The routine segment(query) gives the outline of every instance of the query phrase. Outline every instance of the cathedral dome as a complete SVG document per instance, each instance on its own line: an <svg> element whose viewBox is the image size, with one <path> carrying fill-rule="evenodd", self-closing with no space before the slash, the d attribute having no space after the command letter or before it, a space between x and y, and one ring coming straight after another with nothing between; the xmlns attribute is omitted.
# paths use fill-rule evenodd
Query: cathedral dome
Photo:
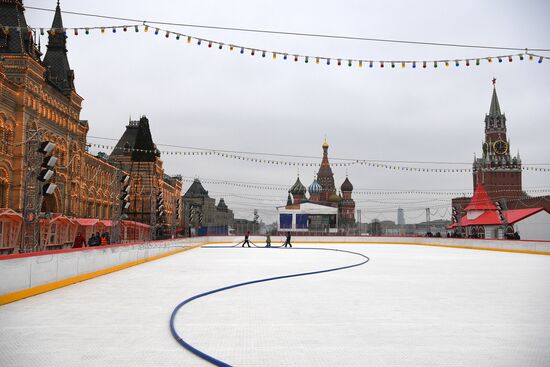
<svg viewBox="0 0 550 367"><path fill-rule="evenodd" d="M347 176L346 178L342 185L341 186L341 191L344 192L349 192L353 191L353 186L349 180Z"/></svg>
<svg viewBox="0 0 550 367"><path fill-rule="evenodd" d="M341 198L338 194L335 193L337 192L333 192L329 197L329 202L338 202L342 199Z"/></svg>
<svg viewBox="0 0 550 367"><path fill-rule="evenodd" d="M303 185L298 177L296 181L292 187L291 186L290 193L293 195L302 195L306 193L306 189L304 185Z"/></svg>
<svg viewBox="0 0 550 367"><path fill-rule="evenodd" d="M310 186L309 186L308 190L310 194L320 194L322 190L322 187L316 179L314 179L314 180Z"/></svg>

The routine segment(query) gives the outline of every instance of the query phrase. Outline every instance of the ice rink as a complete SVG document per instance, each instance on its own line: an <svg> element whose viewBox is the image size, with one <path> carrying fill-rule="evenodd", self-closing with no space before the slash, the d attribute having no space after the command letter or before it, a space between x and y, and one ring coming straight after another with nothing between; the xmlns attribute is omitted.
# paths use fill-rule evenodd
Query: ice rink
<svg viewBox="0 0 550 367"><path fill-rule="evenodd" d="M182 338L204 352L235 366L550 366L550 256L421 246L356 244L348 245L331 244L318 247L346 249L367 255L371 260L359 267L332 272L255 284L226 291L193 301L178 312L175 325ZM170 334L169 318L176 305L186 298L215 288L266 277L319 270L361 262L363 258L348 253L291 249L240 248L201 248L177 254L9 304L0 307L0 366L207 366L211 365L182 348ZM293 244L297 247L316 247L312 245Z"/></svg>

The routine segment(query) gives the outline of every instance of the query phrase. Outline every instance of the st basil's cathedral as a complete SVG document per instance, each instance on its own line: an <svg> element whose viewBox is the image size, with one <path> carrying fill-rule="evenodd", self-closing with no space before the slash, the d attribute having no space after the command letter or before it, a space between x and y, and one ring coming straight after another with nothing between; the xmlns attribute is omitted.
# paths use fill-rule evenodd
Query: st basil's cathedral
<svg viewBox="0 0 550 367"><path fill-rule="evenodd" d="M352 197L353 187L347 175L340 187L340 193L337 192L334 180L334 175L331 168L328 157L329 144L325 141L322 146L323 152L323 157L317 176L306 190L298 175L295 184L289 189L286 206L278 207L278 231L311 232L325 233L352 232L355 228L355 202Z"/></svg>

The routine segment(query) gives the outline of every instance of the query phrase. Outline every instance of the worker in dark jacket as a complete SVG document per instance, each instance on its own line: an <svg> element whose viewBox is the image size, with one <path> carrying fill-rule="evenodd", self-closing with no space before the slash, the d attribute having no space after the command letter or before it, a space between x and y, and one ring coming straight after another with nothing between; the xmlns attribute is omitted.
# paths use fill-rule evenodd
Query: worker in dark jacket
<svg viewBox="0 0 550 367"><path fill-rule="evenodd" d="M88 245L91 247L95 246L99 246L101 241L101 237L98 231L94 235L93 233L91 237L88 241Z"/></svg>
<svg viewBox="0 0 550 367"><path fill-rule="evenodd" d="M290 232L287 232L287 234L284 244L283 242L283 247L288 247L286 246L292 247L292 245L290 241L291 241L291 236Z"/></svg>
<svg viewBox="0 0 550 367"><path fill-rule="evenodd" d="M92 233L88 241L88 246L93 247L98 245L96 235L93 233Z"/></svg>
<svg viewBox="0 0 550 367"><path fill-rule="evenodd" d="M242 247L244 247L246 243L248 247L252 247L250 246L249 237L250 231L247 231L245 235L245 238L243 242Z"/></svg>

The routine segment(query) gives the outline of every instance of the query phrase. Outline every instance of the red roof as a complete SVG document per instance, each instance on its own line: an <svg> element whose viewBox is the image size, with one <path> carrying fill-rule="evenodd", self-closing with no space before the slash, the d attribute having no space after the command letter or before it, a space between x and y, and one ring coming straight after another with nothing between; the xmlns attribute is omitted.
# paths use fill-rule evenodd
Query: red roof
<svg viewBox="0 0 550 367"><path fill-rule="evenodd" d="M0 217L8 218L15 221L20 222L22 221L22 215L9 208L0 208Z"/></svg>
<svg viewBox="0 0 550 367"><path fill-rule="evenodd" d="M497 210L496 206L491 200L484 187L483 184L480 183L476 186L474 194L465 210L467 211L472 210Z"/></svg>
<svg viewBox="0 0 550 367"><path fill-rule="evenodd" d="M53 224L51 223L57 222L67 224L74 224L73 220L65 216L60 213L52 213L51 217L49 218L43 218L39 220L40 223L46 225Z"/></svg>
<svg viewBox="0 0 550 367"><path fill-rule="evenodd" d="M512 224L524 219L545 209L541 207L539 208L531 208L523 209L509 210L504 212L505 215L508 223Z"/></svg>
<svg viewBox="0 0 550 367"><path fill-rule="evenodd" d="M458 226L465 227L463 226L484 225L501 225L502 223L498 217L497 211L487 211L476 218L472 220L467 219L467 215L463 216L458 223L455 223L447 228L454 228ZM513 224L541 211L546 210L543 207L537 208L520 209L503 211L505 217L508 224Z"/></svg>
<svg viewBox="0 0 550 367"><path fill-rule="evenodd" d="M68 224L74 224L74 222L69 218L61 214L57 213L53 215L51 221L50 219L50 224L57 221L58 222Z"/></svg>
<svg viewBox="0 0 550 367"><path fill-rule="evenodd" d="M96 224L99 220L96 218L76 218L76 221L79 225L84 226L92 226Z"/></svg>
<svg viewBox="0 0 550 367"><path fill-rule="evenodd" d="M133 221L127 220L123 220L122 223L126 226L133 227L137 227L150 228L150 225L144 223Z"/></svg>

